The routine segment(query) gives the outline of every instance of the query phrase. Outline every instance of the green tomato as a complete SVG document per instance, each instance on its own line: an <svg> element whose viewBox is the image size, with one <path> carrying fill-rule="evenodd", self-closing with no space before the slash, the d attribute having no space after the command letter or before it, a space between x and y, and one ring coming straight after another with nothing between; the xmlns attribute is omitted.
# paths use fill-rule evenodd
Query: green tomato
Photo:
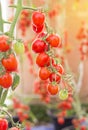
<svg viewBox="0 0 88 130"><path fill-rule="evenodd" d="M18 54L23 54L25 50L24 45L22 42L16 42L13 46L13 48L17 55Z"/></svg>
<svg viewBox="0 0 88 130"><path fill-rule="evenodd" d="M62 100L66 100L68 97L68 91L65 89L61 89L63 90L60 90L59 94L59 98Z"/></svg>

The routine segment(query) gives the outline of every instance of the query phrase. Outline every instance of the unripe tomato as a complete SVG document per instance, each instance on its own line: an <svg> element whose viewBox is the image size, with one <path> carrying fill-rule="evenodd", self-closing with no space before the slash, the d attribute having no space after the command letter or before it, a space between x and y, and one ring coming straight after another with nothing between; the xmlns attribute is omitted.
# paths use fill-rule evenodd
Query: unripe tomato
<svg viewBox="0 0 88 130"><path fill-rule="evenodd" d="M48 87L48 92L52 95L56 95L57 94L59 90L57 85L49 84L48 83L47 89Z"/></svg>
<svg viewBox="0 0 88 130"><path fill-rule="evenodd" d="M17 42L13 45L14 51L18 54L23 54L25 50L24 46L22 42Z"/></svg>
<svg viewBox="0 0 88 130"><path fill-rule="evenodd" d="M36 64L40 67L49 66L50 64L50 57L44 52L42 53L41 53L37 56L36 60Z"/></svg>
<svg viewBox="0 0 88 130"><path fill-rule="evenodd" d="M8 58L3 58L2 60L2 64L5 68L7 71L16 71L17 69L17 61L16 57L12 54L10 54Z"/></svg>
<svg viewBox="0 0 88 130"><path fill-rule="evenodd" d="M45 16L44 14L38 11L34 11L36 12L33 12L32 17L32 21L34 25L38 26L42 26L44 24Z"/></svg>
<svg viewBox="0 0 88 130"><path fill-rule="evenodd" d="M59 98L62 100L66 100L68 97L68 91L65 89L63 89L59 91Z"/></svg>
<svg viewBox="0 0 88 130"><path fill-rule="evenodd" d="M6 119L1 119L0 117L0 130L7 130L8 128L8 123Z"/></svg>
<svg viewBox="0 0 88 130"><path fill-rule="evenodd" d="M46 40L52 47L56 47L60 46L61 42L61 38L57 35L53 34L50 34L46 39Z"/></svg>
<svg viewBox="0 0 88 130"><path fill-rule="evenodd" d="M39 77L43 80L47 80L49 78L50 74L50 71L46 68L48 67L42 67L39 71Z"/></svg>
<svg viewBox="0 0 88 130"><path fill-rule="evenodd" d="M0 86L2 86L4 88L9 88L12 84L12 76L8 73L6 73L0 77Z"/></svg>
<svg viewBox="0 0 88 130"><path fill-rule="evenodd" d="M46 49L46 43L42 40L38 39L34 41L32 45L32 50L37 53L40 53L45 51Z"/></svg>

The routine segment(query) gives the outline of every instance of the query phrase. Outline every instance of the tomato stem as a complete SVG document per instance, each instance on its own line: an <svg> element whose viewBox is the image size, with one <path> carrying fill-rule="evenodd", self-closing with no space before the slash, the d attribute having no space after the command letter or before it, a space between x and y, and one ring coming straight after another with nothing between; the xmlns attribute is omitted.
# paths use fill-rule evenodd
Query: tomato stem
<svg viewBox="0 0 88 130"><path fill-rule="evenodd" d="M6 116L7 114L13 126L17 126L16 125L13 120L11 114L7 111L0 107L0 111L4 112L5 114L6 112Z"/></svg>
<svg viewBox="0 0 88 130"><path fill-rule="evenodd" d="M34 8L26 6L21 7L24 9L34 10L33 11L41 10L43 8Z"/></svg>
<svg viewBox="0 0 88 130"><path fill-rule="evenodd" d="M13 37L14 29L17 21L22 9L22 0L18 0L17 5L16 12L14 18L14 19L10 27L9 34L10 37Z"/></svg>
<svg viewBox="0 0 88 130"><path fill-rule="evenodd" d="M0 4L0 31L3 32L3 23L2 14L1 3Z"/></svg>
<svg viewBox="0 0 88 130"><path fill-rule="evenodd" d="M3 89L0 85L0 98L1 98L3 90Z"/></svg>
<svg viewBox="0 0 88 130"><path fill-rule="evenodd" d="M8 90L9 89L5 90L2 94L0 102L0 105L3 105L5 101L8 94Z"/></svg>

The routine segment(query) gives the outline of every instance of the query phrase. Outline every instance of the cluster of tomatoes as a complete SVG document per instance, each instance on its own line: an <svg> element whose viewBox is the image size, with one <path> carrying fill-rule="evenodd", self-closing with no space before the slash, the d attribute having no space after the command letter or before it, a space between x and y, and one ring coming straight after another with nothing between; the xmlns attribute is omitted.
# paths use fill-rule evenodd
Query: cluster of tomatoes
<svg viewBox="0 0 88 130"><path fill-rule="evenodd" d="M50 101L50 95L48 93L47 89L48 81L44 81L40 80L38 82L37 80L34 84L34 91L35 93L40 95L41 96L41 100L45 102L45 103L49 103Z"/></svg>
<svg viewBox="0 0 88 130"><path fill-rule="evenodd" d="M58 119L57 120L60 125L63 125L65 122L65 118L67 115L67 111L72 109L72 105L73 99L71 95L69 95L68 99L60 103L59 102L58 109L61 110L58 115Z"/></svg>
<svg viewBox="0 0 88 130"><path fill-rule="evenodd" d="M0 130L7 130L8 128L8 121L6 119L2 118L0 118ZM12 127L12 128L8 130L20 130L20 129L16 127Z"/></svg>
<svg viewBox="0 0 88 130"><path fill-rule="evenodd" d="M13 78L12 73L15 71L17 71L17 60L15 55L13 51L12 50L12 44L7 36L3 35L1 35L0 38L0 86L3 88L7 89L12 86L13 82Z"/></svg>
<svg viewBox="0 0 88 130"><path fill-rule="evenodd" d="M30 18L30 14L28 10L22 10L19 22L19 29L21 30L23 37L26 33L26 29L30 26L31 22Z"/></svg>
<svg viewBox="0 0 88 130"><path fill-rule="evenodd" d="M80 119L75 119L75 117L72 121L73 126L74 124L74 128L77 128L75 129L79 128L79 130L87 130L87 126L85 125L86 119L85 117L81 117Z"/></svg>
<svg viewBox="0 0 88 130"><path fill-rule="evenodd" d="M48 80L48 82L49 82L47 86L48 90L48 92L52 95L56 95L58 92L60 88L58 85L60 82L62 78L61 78L64 73L64 69L60 63L59 65L55 59L54 53L52 52L54 48L56 48L60 46L61 42L61 37L60 39L59 35L52 33L47 32L43 32L42 28L40 31L40 26L41 27L43 28L45 24L45 16L42 12L38 11L35 11L32 15L32 22L33 26L36 26L36 30L34 30L34 28L32 29L36 32L39 28L39 31L36 33L40 32L39 33L37 37L33 42L32 45L32 49L36 54L37 52L36 63L40 68L39 72L39 76L41 80Z"/></svg>
<svg viewBox="0 0 88 130"><path fill-rule="evenodd" d="M20 122L22 122L29 118L28 114L29 110L29 107L28 106L23 104L18 100L15 98L13 98L13 107L16 111L17 115L19 118Z"/></svg>

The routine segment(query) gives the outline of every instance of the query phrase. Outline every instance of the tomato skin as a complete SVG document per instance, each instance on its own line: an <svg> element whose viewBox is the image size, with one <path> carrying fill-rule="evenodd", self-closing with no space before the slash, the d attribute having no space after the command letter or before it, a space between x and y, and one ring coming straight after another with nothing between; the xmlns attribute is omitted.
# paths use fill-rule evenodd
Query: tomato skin
<svg viewBox="0 0 88 130"><path fill-rule="evenodd" d="M46 43L43 41L39 39L38 39L34 41L32 45L32 50L37 53L40 53L45 51L46 47Z"/></svg>
<svg viewBox="0 0 88 130"><path fill-rule="evenodd" d="M58 83L60 83L61 79L61 76L58 75L54 73L51 73L49 79L51 82L56 81Z"/></svg>
<svg viewBox="0 0 88 130"><path fill-rule="evenodd" d="M38 11L34 11L36 12L33 12L32 17L32 21L34 25L39 26L43 25L44 24L45 16L44 14Z"/></svg>
<svg viewBox="0 0 88 130"><path fill-rule="evenodd" d="M19 42L16 42L13 46L14 50L16 53L17 54L23 54L25 50L23 43Z"/></svg>
<svg viewBox="0 0 88 130"><path fill-rule="evenodd" d="M52 95L56 95L57 94L59 90L57 85L48 84L47 89L48 87L48 92Z"/></svg>
<svg viewBox="0 0 88 130"><path fill-rule="evenodd" d="M13 127L9 130L21 130L19 128Z"/></svg>
<svg viewBox="0 0 88 130"><path fill-rule="evenodd" d="M43 30L44 26L45 25L40 26L36 27L38 26L32 25L33 29L34 32L39 33Z"/></svg>
<svg viewBox="0 0 88 130"><path fill-rule="evenodd" d="M7 130L8 128L8 123L6 119L4 119L0 118L0 130Z"/></svg>
<svg viewBox="0 0 88 130"><path fill-rule="evenodd" d="M64 118L62 117L58 117L58 123L61 125L63 125L65 122Z"/></svg>
<svg viewBox="0 0 88 130"><path fill-rule="evenodd" d="M52 47L56 47L60 46L61 42L61 40L59 36L54 34L50 34L46 39L46 40Z"/></svg>
<svg viewBox="0 0 88 130"><path fill-rule="evenodd" d="M0 77L0 85L4 88L9 88L12 84L12 77L9 73L5 73L4 75Z"/></svg>
<svg viewBox="0 0 88 130"><path fill-rule="evenodd" d="M38 36L38 38L42 38L46 36L48 34L45 32L41 32Z"/></svg>
<svg viewBox="0 0 88 130"><path fill-rule="evenodd" d="M65 89L61 89L63 90L60 90L59 94L59 98L62 100L64 100L68 99L68 91Z"/></svg>
<svg viewBox="0 0 88 130"><path fill-rule="evenodd" d="M60 64L56 65L53 66L56 68L56 69L61 75L64 74L64 69L62 65Z"/></svg>
<svg viewBox="0 0 88 130"><path fill-rule="evenodd" d="M48 79L50 75L50 71L45 67L42 67L39 71L39 75L40 79L45 80L47 80Z"/></svg>
<svg viewBox="0 0 88 130"><path fill-rule="evenodd" d="M42 53L41 53L37 56L36 60L36 64L40 67L44 67L45 65L49 66L50 64L50 57L44 52Z"/></svg>
<svg viewBox="0 0 88 130"><path fill-rule="evenodd" d="M4 52L10 49L10 44L7 43L8 37L4 35L5 36L0 36L0 51L3 52Z"/></svg>
<svg viewBox="0 0 88 130"><path fill-rule="evenodd" d="M2 64L5 68L7 71L16 71L17 69L17 62L16 57L12 54L10 54L8 58L3 58L2 60Z"/></svg>

